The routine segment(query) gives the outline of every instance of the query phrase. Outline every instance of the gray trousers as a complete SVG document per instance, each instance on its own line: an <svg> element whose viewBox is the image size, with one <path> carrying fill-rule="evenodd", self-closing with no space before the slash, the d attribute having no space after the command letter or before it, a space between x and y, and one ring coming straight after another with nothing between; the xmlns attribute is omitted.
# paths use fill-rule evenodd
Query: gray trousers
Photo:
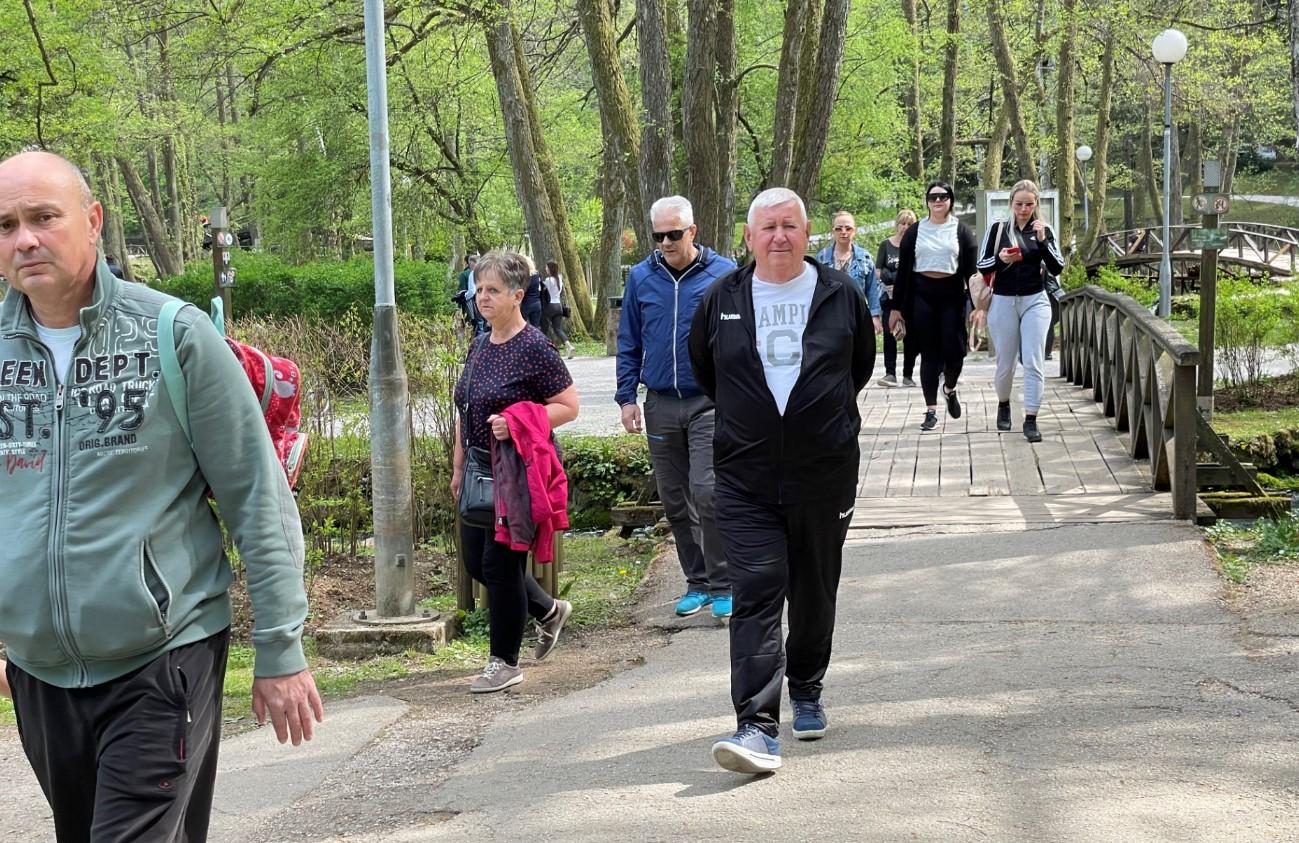
<svg viewBox="0 0 1299 843"><path fill-rule="evenodd" d="M1045 291L1027 296L994 295L988 314L988 327L996 352L995 386L999 402L1010 401L1016 361L1023 364L1023 405L1026 413L1036 414L1041 405L1044 392L1045 372L1045 340L1051 320L1050 302Z"/></svg>
<svg viewBox="0 0 1299 843"><path fill-rule="evenodd" d="M715 515L713 458L714 406L706 396L683 399L648 391L644 408L644 424L659 493L676 542L678 556L690 590L724 596L731 591L721 539L717 529Z"/></svg>

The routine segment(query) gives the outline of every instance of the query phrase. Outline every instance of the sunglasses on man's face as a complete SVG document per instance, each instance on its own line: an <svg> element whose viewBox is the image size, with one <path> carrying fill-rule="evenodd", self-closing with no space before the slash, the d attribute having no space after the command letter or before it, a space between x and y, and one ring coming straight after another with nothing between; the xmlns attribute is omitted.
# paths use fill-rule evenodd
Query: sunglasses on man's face
<svg viewBox="0 0 1299 843"><path fill-rule="evenodd" d="M657 243L661 243L666 239L675 242L680 241L684 235L685 229L677 229L673 230L660 232L656 231L652 232L652 238Z"/></svg>
<svg viewBox="0 0 1299 843"><path fill-rule="evenodd" d="M926 200L929 202L941 202L948 201L952 198L951 194L945 193L934 193L926 195Z"/></svg>

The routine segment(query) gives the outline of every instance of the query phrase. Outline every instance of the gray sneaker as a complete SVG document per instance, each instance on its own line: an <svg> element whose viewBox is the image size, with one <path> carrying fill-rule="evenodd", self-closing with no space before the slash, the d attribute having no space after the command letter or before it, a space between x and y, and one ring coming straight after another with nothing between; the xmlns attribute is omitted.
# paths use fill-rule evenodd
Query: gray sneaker
<svg viewBox="0 0 1299 843"><path fill-rule="evenodd" d="M909 377L904 377L902 380L902 385L905 387L913 388L917 386L917 385L913 379Z"/></svg>
<svg viewBox="0 0 1299 843"><path fill-rule="evenodd" d="M555 612L549 620L536 623L537 643L534 653L535 661L543 661L555 646L561 631L566 621L572 613L572 603L562 600L555 600Z"/></svg>
<svg viewBox="0 0 1299 843"><path fill-rule="evenodd" d="M896 387L898 383L896 376L887 373L885 377L880 378L877 382L879 386L888 387Z"/></svg>
<svg viewBox="0 0 1299 843"><path fill-rule="evenodd" d="M481 675L474 679L469 688L470 693L490 693L500 691L517 684L523 682L523 674L519 668L510 666L499 657L491 657Z"/></svg>

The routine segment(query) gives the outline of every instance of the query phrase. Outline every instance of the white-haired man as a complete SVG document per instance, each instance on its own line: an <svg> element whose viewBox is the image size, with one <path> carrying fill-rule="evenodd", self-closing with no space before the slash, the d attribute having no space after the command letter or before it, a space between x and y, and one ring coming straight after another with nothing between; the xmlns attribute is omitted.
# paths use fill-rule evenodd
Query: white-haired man
<svg viewBox="0 0 1299 843"><path fill-rule="evenodd" d="M659 198L650 209L653 237L659 248L631 269L625 286L618 339L616 400L622 408L622 423L629 433L642 433L642 415L637 403L638 384L647 385L643 425L661 499L675 539L678 556L686 581L686 590L675 606L676 614L687 617L709 606L714 617L723 620L731 615L731 593L723 549L715 522L713 460L714 404L695 382L689 361L687 340L697 305L715 280L736 268L734 262L693 241L696 234L691 203L682 196Z"/></svg>
<svg viewBox="0 0 1299 843"><path fill-rule="evenodd" d="M688 343L697 382L716 403L717 431L714 447L718 523L726 551L734 602L731 624L732 696L737 716L737 732L713 745L712 756L725 769L750 774L780 768L779 711L782 675L787 676L794 713L793 736L803 741L821 738L827 729L820 693L830 656L843 545L854 508L859 461L857 394L869 380L875 359L875 328L865 300L848 275L805 257L810 229L802 199L785 188L772 188L757 195L750 207L744 235L755 262L719 280L701 302ZM789 604L789 630L783 649L781 622L786 598Z"/></svg>

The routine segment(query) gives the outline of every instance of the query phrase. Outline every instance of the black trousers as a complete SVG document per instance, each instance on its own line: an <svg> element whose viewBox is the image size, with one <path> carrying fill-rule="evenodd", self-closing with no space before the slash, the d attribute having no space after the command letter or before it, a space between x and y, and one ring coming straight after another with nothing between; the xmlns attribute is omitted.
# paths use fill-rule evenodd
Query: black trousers
<svg viewBox="0 0 1299 843"><path fill-rule="evenodd" d="M52 809L58 843L149 841L200 843L206 840L215 780L222 720L221 712L229 629L203 640L169 651L143 667L116 680L86 689L66 689L46 684L9 663L8 672L22 745Z"/></svg>
<svg viewBox="0 0 1299 843"><path fill-rule="evenodd" d="M885 330L883 337L884 360L886 374L896 377L897 373L896 365L898 352L898 342L889 329L890 315L897 310L890 302L882 304L882 320ZM904 364L903 377L912 378L914 371L915 362L919 354L919 345L917 340L907 342L904 338L903 345Z"/></svg>
<svg viewBox="0 0 1299 843"><path fill-rule="evenodd" d="M1060 319L1060 305L1058 300L1053 296L1048 293L1048 298L1051 308L1051 319L1049 324L1045 342L1045 351L1048 356L1053 353L1055 342L1055 329Z"/></svg>
<svg viewBox="0 0 1299 843"><path fill-rule="evenodd" d="M948 390L956 388L966 354L968 338L965 311L967 296L964 284L957 276L935 279L917 275L912 318L907 324L908 339L915 333L921 358L921 388L927 405L936 406L938 402L938 382L940 373Z"/></svg>
<svg viewBox="0 0 1299 843"><path fill-rule="evenodd" d="M555 602L527 571L527 552L513 550L493 538L494 528L481 528L461 525L461 545L467 570L473 578L487 588L490 631L489 640L490 654L502 659L512 666L517 666L520 648L528 617L540 620L549 614Z"/></svg>
<svg viewBox="0 0 1299 843"><path fill-rule="evenodd" d="M717 516L731 578L734 611L730 622L731 690L739 727L752 723L774 738L778 734L781 681L787 675L790 699L819 699L831 654L837 593L842 565L842 552L854 506L855 488L819 502L787 505L760 503L720 484L716 493ZM789 606L788 633L782 647L782 616L787 599Z"/></svg>

